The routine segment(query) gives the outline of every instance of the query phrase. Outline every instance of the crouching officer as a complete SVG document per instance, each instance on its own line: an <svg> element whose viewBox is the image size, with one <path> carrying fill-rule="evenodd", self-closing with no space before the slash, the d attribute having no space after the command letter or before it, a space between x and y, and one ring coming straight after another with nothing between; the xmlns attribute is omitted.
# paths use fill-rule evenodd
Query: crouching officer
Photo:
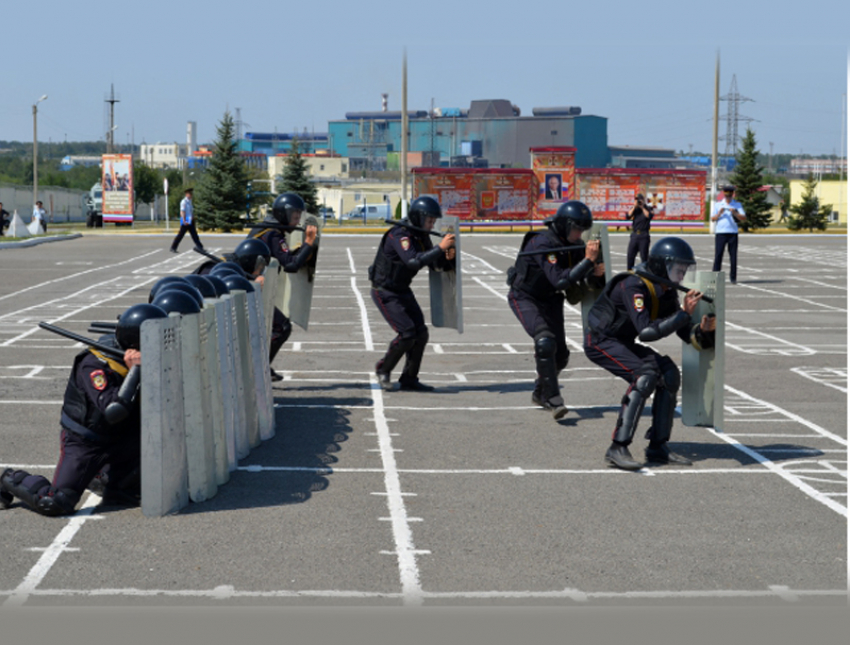
<svg viewBox="0 0 850 645"><path fill-rule="evenodd" d="M698 290L687 291L681 306L676 289L652 281L653 276L679 284L690 269L695 270L696 261L690 245L680 238L668 237L660 240L650 250L648 262L637 267L646 277L627 272L619 274L608 283L588 315L588 327L585 331L584 352L590 360L629 383L613 435L613 440L605 455L606 461L621 469L636 470L642 467L632 457L628 449L634 435L647 399L654 393L652 408L652 425L646 433L649 444L644 454L649 462L691 465L690 460L671 451L667 445L670 438L680 381L680 371L670 356L661 355L643 343L656 341L676 333L684 342L691 343L698 349L708 349L714 346L715 317L704 316L698 325L691 325L691 315L702 295Z"/></svg>
<svg viewBox="0 0 850 645"><path fill-rule="evenodd" d="M605 285L605 268L602 262L596 263L599 257L599 240L592 240L585 245L580 236L592 226L592 212L583 202L572 200L562 204L547 225L547 230L527 233L523 240L515 266L509 270L508 282L511 287L508 296L509 306L533 341L537 375L531 401L552 412L555 419L560 419L568 413L560 392L557 375L568 365L570 353L566 343L563 312L565 298L572 304L579 303L588 288L599 289Z"/></svg>
<svg viewBox="0 0 850 645"><path fill-rule="evenodd" d="M166 312L152 304L140 304L129 308L119 319L114 336L105 336L100 343L114 345L124 351L123 364L91 348L76 355L66 390L61 414L60 457L52 482L40 475L34 475L22 470L6 469L0 477L3 506L8 506L14 496L39 514L54 516L72 514L87 486L102 495L106 503L138 504L140 499L141 424L138 392L141 379L140 326L144 320L167 317Z"/></svg>
<svg viewBox="0 0 850 645"><path fill-rule="evenodd" d="M429 336L423 313L417 302L410 286L419 269L428 266L440 270L454 270L455 234L446 234L435 247L430 238L436 220L442 217L440 205L433 197L424 196L417 198L411 203L407 221L402 220L385 233L379 245L374 262L369 268L369 278L372 284L371 297L381 314L397 334L391 342L385 355L375 366L376 374L383 390L392 391L391 373L402 357L406 358L399 382L399 389L413 391L433 391L433 387L420 382L418 376L422 359Z"/></svg>
<svg viewBox="0 0 850 645"><path fill-rule="evenodd" d="M289 248L284 231L277 227L255 229L248 237L261 240L267 244L272 257L277 259L282 270L287 273L297 273L311 258L315 251L318 226L307 224L304 230L304 239L302 245L294 250ZM274 201L271 215L266 219L269 223L293 228L297 227L306 208L304 200L296 193L289 192L280 194ZM269 362L272 362L292 332L292 325L289 319L276 307L273 314ZM279 381L284 378L272 369L271 375L272 381Z"/></svg>

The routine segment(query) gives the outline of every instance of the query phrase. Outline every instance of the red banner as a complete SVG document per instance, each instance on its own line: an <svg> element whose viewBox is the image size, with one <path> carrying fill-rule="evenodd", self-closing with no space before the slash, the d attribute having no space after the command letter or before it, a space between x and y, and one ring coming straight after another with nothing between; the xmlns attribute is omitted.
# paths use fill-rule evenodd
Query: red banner
<svg viewBox="0 0 850 645"><path fill-rule="evenodd" d="M629 169L578 169L576 174L578 187L577 198L587 204L596 220L622 220L633 207L635 196L639 193L644 194L648 203L654 207L654 221L671 220L677 221L688 220L701 221L704 215L706 171L697 170L651 170Z"/></svg>
<svg viewBox="0 0 850 645"><path fill-rule="evenodd" d="M544 218L553 215L557 210L561 203L575 198L575 157L576 149L569 147L546 147L542 148L531 148L531 165L537 181L538 187L537 205L536 209L537 217Z"/></svg>
<svg viewBox="0 0 850 645"><path fill-rule="evenodd" d="M438 200L444 214L457 217L462 221L479 220L526 220L531 218L536 203L537 191L534 174L530 170L508 169L461 169L413 168L414 183L413 196L432 195Z"/></svg>

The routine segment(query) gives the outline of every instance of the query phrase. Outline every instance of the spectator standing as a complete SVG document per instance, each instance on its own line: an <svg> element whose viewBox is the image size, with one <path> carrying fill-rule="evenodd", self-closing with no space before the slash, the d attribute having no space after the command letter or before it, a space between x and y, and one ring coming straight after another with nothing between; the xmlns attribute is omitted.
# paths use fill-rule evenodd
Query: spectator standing
<svg viewBox="0 0 850 645"><path fill-rule="evenodd" d="M643 193L637 193L635 200L635 207L626 215L626 219L632 220L632 228L627 253L627 270L630 271L634 268L636 255L640 254L641 262L645 263L648 258L650 242L650 225L654 214L652 206L646 203Z"/></svg>
<svg viewBox="0 0 850 645"><path fill-rule="evenodd" d="M193 192L192 188L186 189L184 198L180 201L180 228L172 243L170 251L177 254L179 245L186 232L188 231L197 249L203 250L203 246L200 240L195 227L193 211L193 204L192 200Z"/></svg>
<svg viewBox="0 0 850 645"><path fill-rule="evenodd" d="M38 220L45 234L47 229L46 214L41 201L37 201L33 210L32 221Z"/></svg>
<svg viewBox="0 0 850 645"><path fill-rule="evenodd" d="M724 196L722 200L715 202L712 210L711 221L716 222L715 233L715 255L712 271L721 271L724 250L728 245L730 264L730 283L737 284L737 278L738 222L746 221L746 214L741 204L734 199L735 187L727 184L723 189Z"/></svg>

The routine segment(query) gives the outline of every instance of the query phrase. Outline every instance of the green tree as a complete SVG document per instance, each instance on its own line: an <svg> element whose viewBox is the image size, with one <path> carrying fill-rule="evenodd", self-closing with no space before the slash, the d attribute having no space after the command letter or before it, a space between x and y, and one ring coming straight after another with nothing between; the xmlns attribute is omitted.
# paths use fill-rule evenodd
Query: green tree
<svg viewBox="0 0 850 645"><path fill-rule="evenodd" d="M736 156L737 163L731 181L736 186L736 198L741 204L746 214L746 220L740 223L744 231L749 231L768 227L771 221L771 207L767 200L766 193L760 190L764 185L763 168L757 164L758 154L754 132L749 127L742 143L742 149Z"/></svg>
<svg viewBox="0 0 850 645"><path fill-rule="evenodd" d="M296 193L304 200L307 212L315 215L319 215L319 208L316 187L310 180L306 161L300 153L298 140L296 136L292 141L291 150L285 161L283 174L276 186L279 193L288 192Z"/></svg>
<svg viewBox="0 0 850 645"><path fill-rule="evenodd" d="M816 228L820 230L826 230L828 218L832 211L832 204L820 205L819 199L815 193L818 182L810 173L805 183L801 202L791 205L789 210L795 215L789 218L788 229L793 230L800 230L806 228L811 232Z"/></svg>
<svg viewBox="0 0 850 645"><path fill-rule="evenodd" d="M138 204L142 203L149 204L153 202L156 195L162 193L162 180L160 174L154 169L142 163L136 163L134 166L134 186L136 202Z"/></svg>
<svg viewBox="0 0 850 645"><path fill-rule="evenodd" d="M235 129L234 122L230 112L226 111L218 127L214 150L208 168L202 175L196 187L194 197L194 205L198 226L203 230L218 228L226 232L243 229L242 217L247 203L247 176L244 162L236 152Z"/></svg>

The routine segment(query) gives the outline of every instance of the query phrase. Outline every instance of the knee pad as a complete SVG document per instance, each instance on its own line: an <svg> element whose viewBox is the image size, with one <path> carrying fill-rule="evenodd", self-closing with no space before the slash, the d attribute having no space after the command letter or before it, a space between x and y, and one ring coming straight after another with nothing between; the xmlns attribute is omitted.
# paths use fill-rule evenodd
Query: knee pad
<svg viewBox="0 0 850 645"><path fill-rule="evenodd" d="M654 392L658 383L658 375L654 372L646 372L638 375L632 385L633 389L638 391L645 400Z"/></svg>
<svg viewBox="0 0 850 645"><path fill-rule="evenodd" d="M48 516L55 516L71 514L75 511L75 507L80 497L75 491L66 488L60 489L55 489L51 487L47 495L42 496L37 502L34 508L38 513Z"/></svg>
<svg viewBox="0 0 850 645"><path fill-rule="evenodd" d="M539 358L554 358L557 351L557 343L554 335L549 332L542 332L535 335L534 338L535 356Z"/></svg>
<svg viewBox="0 0 850 645"><path fill-rule="evenodd" d="M292 331L292 325L289 319L286 319L278 324L272 326L272 343L276 342L282 344L286 342Z"/></svg>
<svg viewBox="0 0 850 645"><path fill-rule="evenodd" d="M681 384L681 375L679 369L672 360L667 357L664 357L665 359L662 364L661 369L661 381L659 385L669 392L673 394L677 393Z"/></svg>
<svg viewBox="0 0 850 645"><path fill-rule="evenodd" d="M402 352L406 352L412 348L416 344L417 338L416 336L409 336L405 337L400 335L390 344L395 345L395 349Z"/></svg>
<svg viewBox="0 0 850 645"><path fill-rule="evenodd" d="M24 502L28 506L35 509L39 500L41 491L47 492L50 488L49 481L40 476L33 476L26 472L21 470L15 471L8 469L0 477L0 486L3 490ZM28 483L24 483L28 478L32 480Z"/></svg>

